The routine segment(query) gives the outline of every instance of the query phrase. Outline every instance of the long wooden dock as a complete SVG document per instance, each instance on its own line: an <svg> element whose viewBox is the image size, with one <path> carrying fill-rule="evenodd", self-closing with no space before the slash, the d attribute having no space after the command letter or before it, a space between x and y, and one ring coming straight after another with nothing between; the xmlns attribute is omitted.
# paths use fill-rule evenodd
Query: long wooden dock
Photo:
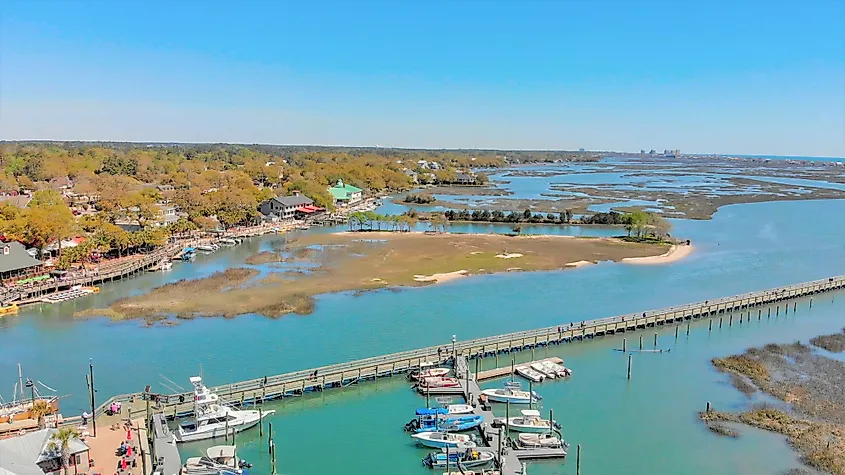
<svg viewBox="0 0 845 475"><path fill-rule="evenodd" d="M234 405L259 403L326 389L343 387L363 381L407 372L419 368L422 363L443 364L450 360L453 354L470 359L567 343L618 333L634 331L651 327L678 324L704 318L714 319L722 314L748 313L747 318L763 318L796 309L794 299L810 297L820 293L845 289L845 275L820 280L673 307L517 332L429 347L244 381L211 388L224 402ZM156 407L170 418L190 415L193 409L193 393L160 395ZM139 417L144 410L141 393L114 396L105 402L95 411L99 414L114 401L120 402L129 408L131 417ZM764 312L763 306L770 306Z"/></svg>

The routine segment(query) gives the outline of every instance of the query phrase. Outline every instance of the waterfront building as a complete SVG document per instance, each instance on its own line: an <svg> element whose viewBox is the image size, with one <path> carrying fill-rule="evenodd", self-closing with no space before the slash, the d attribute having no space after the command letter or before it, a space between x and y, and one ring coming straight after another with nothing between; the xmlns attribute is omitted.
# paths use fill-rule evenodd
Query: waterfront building
<svg viewBox="0 0 845 475"><path fill-rule="evenodd" d="M0 280L16 278L21 278L39 273L43 268L43 263L32 256L28 253L22 244L13 241L13 242L0 243L0 250L3 250L0 254Z"/></svg>
<svg viewBox="0 0 845 475"><path fill-rule="evenodd" d="M60 448L51 443L51 439L58 430L54 428L48 428L31 432L18 436L0 440L0 474L7 475L58 475L62 473L62 464ZM78 439L70 439L69 444L71 473L86 473L90 465L90 458L89 447L82 441Z"/></svg>
<svg viewBox="0 0 845 475"><path fill-rule="evenodd" d="M302 208L308 206L312 206L314 201L309 198L296 193L292 196L278 196L259 204L259 210L266 218L291 219L295 217L298 208Z"/></svg>
<svg viewBox="0 0 845 475"><path fill-rule="evenodd" d="M338 180L336 185L328 188L328 190L332 196L336 204L344 206L351 205L361 201L363 198L363 190L352 185L344 184L342 180Z"/></svg>

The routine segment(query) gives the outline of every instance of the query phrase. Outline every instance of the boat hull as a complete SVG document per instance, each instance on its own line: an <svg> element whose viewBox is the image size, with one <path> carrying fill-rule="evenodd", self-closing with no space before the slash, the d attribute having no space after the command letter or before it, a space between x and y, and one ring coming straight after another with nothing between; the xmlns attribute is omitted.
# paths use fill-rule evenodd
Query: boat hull
<svg viewBox="0 0 845 475"><path fill-rule="evenodd" d="M229 425L228 428L224 425L214 427L207 430L199 431L191 431L189 432L178 429L175 433L175 438L178 443L190 442L211 439L226 436L227 432L231 434L233 430L236 433L244 431L256 426L261 421L262 417L267 417L276 411L271 411L265 412L260 418L256 410L255 416L246 419L243 423L236 425Z"/></svg>

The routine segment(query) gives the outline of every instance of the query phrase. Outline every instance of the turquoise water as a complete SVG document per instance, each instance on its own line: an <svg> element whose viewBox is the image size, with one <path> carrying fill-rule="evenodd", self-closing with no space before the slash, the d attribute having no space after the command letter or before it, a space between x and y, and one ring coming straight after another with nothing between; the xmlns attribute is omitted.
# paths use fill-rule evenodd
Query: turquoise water
<svg viewBox="0 0 845 475"><path fill-rule="evenodd" d="M36 378L68 395L61 403L65 415L79 414L86 406L84 377L90 357L95 365L99 400L151 384L157 391L167 391L162 375L181 384L201 370L211 385L449 341L452 333L463 339L678 304L845 273L845 225L835 217L845 215L845 201L807 201L725 206L709 221L673 220L673 235L691 238L697 250L686 260L666 266L640 266L606 263L568 271L481 276L425 288L375 292L357 296L347 293L320 296L314 315L270 319L249 314L235 319L208 318L182 322L179 326L143 328L139 322L111 322L105 319L73 320L71 312L144 291L167 281L205 275L241 263L250 254L270 247L279 236L254 239L236 248L201 257L191 264L176 264L170 275L150 274L104 287L99 294L61 305L37 307L0 319L0 395L10 396L20 361L26 376ZM817 298L811 311L802 303L796 315L708 333L705 324L694 324L689 339L683 336L676 345L670 329L661 330L661 345L674 348L670 354L635 356L633 382L624 381L625 358L610 349L620 345L620 337L551 349L576 371L572 380L539 385L545 411L551 407L562 421L567 438L584 446L583 473L623 473L724 474L775 473L796 465L794 453L775 435L748 432L738 441L712 436L695 418L708 399L718 408L738 409L749 403L708 365L713 356L735 353L750 345L803 339L845 326L845 295L837 295L835 302ZM279 443L279 472L287 474L336 473L423 474L419 460L427 451L413 447L400 428L422 402L401 378L395 378L282 402L272 419ZM242 457L257 463L253 473L269 473L268 464L255 430L238 437ZM530 474L574 474L574 462L536 463L529 468ZM201 447L186 446L185 457Z"/></svg>

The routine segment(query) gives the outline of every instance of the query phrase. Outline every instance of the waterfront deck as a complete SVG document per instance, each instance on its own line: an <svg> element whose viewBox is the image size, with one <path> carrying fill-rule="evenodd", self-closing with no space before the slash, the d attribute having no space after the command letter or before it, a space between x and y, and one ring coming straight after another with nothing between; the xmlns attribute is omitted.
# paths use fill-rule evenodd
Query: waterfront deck
<svg viewBox="0 0 845 475"><path fill-rule="evenodd" d="M474 359L571 343L617 333L625 333L660 326L675 325L676 333L685 322L688 329L692 320L709 319L711 329L718 325L730 326L745 319L773 318L797 308L797 299L807 299L801 305L812 304L812 297L817 294L845 289L845 275L805 283L661 309L523 331L424 348L233 383L212 388L224 402L234 405L255 404L327 389L344 387L364 381L410 372L427 363L444 364L451 360L453 351L456 356ZM192 393L160 395L156 409L171 418L187 416L193 412ZM129 409L131 417L138 417L145 410L141 393L118 395L104 402L98 410L98 414L115 401L121 402Z"/></svg>

